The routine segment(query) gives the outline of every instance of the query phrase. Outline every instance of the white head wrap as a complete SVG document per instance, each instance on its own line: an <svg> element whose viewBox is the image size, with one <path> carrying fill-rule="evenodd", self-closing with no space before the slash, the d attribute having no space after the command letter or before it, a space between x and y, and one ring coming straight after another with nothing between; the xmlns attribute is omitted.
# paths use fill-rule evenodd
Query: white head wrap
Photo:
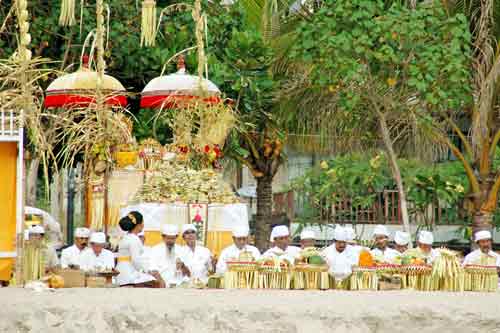
<svg viewBox="0 0 500 333"><path fill-rule="evenodd" d="M105 244L106 242L106 235L102 232L94 232L93 234L92 232L90 239L90 243L101 244Z"/></svg>
<svg viewBox="0 0 500 333"><path fill-rule="evenodd" d="M382 225L378 225L374 228L373 235L374 236L378 235L382 235L388 237L390 236L390 235L389 231L386 226Z"/></svg>
<svg viewBox="0 0 500 333"><path fill-rule="evenodd" d="M492 235L490 231L486 230L482 230L475 233L475 241L477 242L481 240L490 239L492 239Z"/></svg>
<svg viewBox="0 0 500 333"><path fill-rule="evenodd" d="M434 238L432 232L427 231L423 230L425 231L420 231L418 241L423 244L430 245L432 245L434 240Z"/></svg>
<svg viewBox="0 0 500 333"><path fill-rule="evenodd" d="M34 226L33 226L29 229L29 233L32 234L44 234L45 232L44 228L42 226L38 225Z"/></svg>
<svg viewBox="0 0 500 333"><path fill-rule="evenodd" d="M183 234L188 231L195 231L195 232L197 231L196 227L192 224L184 224L182 227L182 234Z"/></svg>
<svg viewBox="0 0 500 333"><path fill-rule="evenodd" d="M79 238L89 238L90 234L90 230L88 228L84 228L81 227L77 228L76 227L74 237Z"/></svg>
<svg viewBox="0 0 500 333"><path fill-rule="evenodd" d="M277 237L285 237L290 235L288 227L284 225L279 225L274 227L272 232L273 236L273 240Z"/></svg>
<svg viewBox="0 0 500 333"><path fill-rule="evenodd" d="M334 240L339 241L347 241L347 234L345 228L344 228L340 226L336 226L335 230L334 231Z"/></svg>
<svg viewBox="0 0 500 333"><path fill-rule="evenodd" d="M396 244L401 246L408 245L411 239L410 234L406 232L398 231L396 231L395 235L394 240Z"/></svg>
<svg viewBox="0 0 500 333"><path fill-rule="evenodd" d="M350 226L346 226L344 229L346 233L347 241L347 242L351 242L355 240L356 236L355 230Z"/></svg>
<svg viewBox="0 0 500 333"><path fill-rule="evenodd" d="M315 240L316 238L316 236L314 230L308 229L303 229L300 235L300 239L303 240L307 239L311 239Z"/></svg>
<svg viewBox="0 0 500 333"><path fill-rule="evenodd" d="M162 235L171 236L176 236L180 233L179 232L177 225L169 224L166 224L161 227Z"/></svg>
<svg viewBox="0 0 500 333"><path fill-rule="evenodd" d="M242 237L248 237L249 235L249 228L246 226L237 226L235 228L234 226L232 233L234 238L235 237L237 238Z"/></svg>

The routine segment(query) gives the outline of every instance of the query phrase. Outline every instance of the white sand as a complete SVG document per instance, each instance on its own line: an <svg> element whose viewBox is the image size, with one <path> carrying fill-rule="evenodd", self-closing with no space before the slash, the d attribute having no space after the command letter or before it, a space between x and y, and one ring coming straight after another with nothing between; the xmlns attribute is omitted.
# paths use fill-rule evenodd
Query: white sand
<svg viewBox="0 0 500 333"><path fill-rule="evenodd" d="M483 332L500 332L500 293L427 293L408 291L365 292L315 291L209 290L98 289L63 289L52 292L37 293L19 288L1 288L0 297L3 307L0 311L0 332L222 332L432 332Z"/></svg>

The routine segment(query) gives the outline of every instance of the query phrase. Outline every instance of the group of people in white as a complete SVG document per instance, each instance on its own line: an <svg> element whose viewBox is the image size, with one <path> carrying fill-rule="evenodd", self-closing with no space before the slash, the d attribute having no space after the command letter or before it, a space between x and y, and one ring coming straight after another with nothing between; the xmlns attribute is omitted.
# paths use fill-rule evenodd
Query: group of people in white
<svg viewBox="0 0 500 333"><path fill-rule="evenodd" d="M250 253L253 259L279 257L293 264L303 248L316 247L316 235L312 229L304 229L300 235L300 247L290 245L291 237L288 226L280 225L273 228L271 234L271 247L262 254L257 248L249 244L249 229L245 227L238 227L233 230L233 244L222 250L217 261L208 248L197 244L197 228L192 224L184 224L180 230L176 225L168 224L164 225L161 230L163 242L153 247L144 246L143 217L139 212L132 212L120 220L119 226L126 233L119 243L116 255L105 248L107 238L103 232L91 232L86 228L76 228L74 244L62 251L60 262L61 268L78 268L82 270L99 272L115 269L119 272L115 282L121 286L140 287L175 287L187 283L206 284L211 273L225 274L228 262L238 260L242 252ZM392 263L407 251L411 240L410 233L398 231L394 234L394 248L389 247L390 232L384 225L378 225L373 230L374 249L369 249L357 244L355 230L351 227L337 226L334 231L332 244L320 251L329 268L329 274L339 281L347 278L352 272L352 268L358 264L361 251L366 250L379 262ZM479 248L465 257L463 264L485 264L483 259L488 257L495 266L500 267L500 256L492 250L492 234L485 230L475 233L475 239ZM439 255L439 251L432 248L434 235L428 231L420 231L417 238L415 251L430 265ZM43 236L43 227L33 227L30 232L34 237ZM59 264L55 251L50 257L48 263L55 266ZM179 236L184 240L185 245L178 245Z"/></svg>

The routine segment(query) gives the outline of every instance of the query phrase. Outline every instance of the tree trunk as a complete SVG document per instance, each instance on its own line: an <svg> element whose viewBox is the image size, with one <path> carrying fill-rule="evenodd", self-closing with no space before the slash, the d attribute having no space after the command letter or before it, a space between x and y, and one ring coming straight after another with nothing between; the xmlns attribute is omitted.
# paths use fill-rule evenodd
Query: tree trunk
<svg viewBox="0 0 500 333"><path fill-rule="evenodd" d="M408 211L406 197L402 178L400 170L397 161L397 157L395 152L394 152L392 140L390 137L389 129L388 129L385 116L383 113L379 113L379 122L383 141L387 152L392 173L394 179L396 183L399 196L402 217L403 223L403 231L410 232L409 216Z"/></svg>
<svg viewBox="0 0 500 333"><path fill-rule="evenodd" d="M272 206L273 202L272 191L272 177L266 175L266 176L257 178L257 204L256 225L255 223L256 231L256 246L260 251L264 250L268 248L270 229L270 225L269 224L272 218Z"/></svg>
<svg viewBox="0 0 500 333"><path fill-rule="evenodd" d="M26 179L26 205L34 207L36 206L37 196L37 187L38 173L40 161L40 157L36 155L31 161L29 166L28 173Z"/></svg>

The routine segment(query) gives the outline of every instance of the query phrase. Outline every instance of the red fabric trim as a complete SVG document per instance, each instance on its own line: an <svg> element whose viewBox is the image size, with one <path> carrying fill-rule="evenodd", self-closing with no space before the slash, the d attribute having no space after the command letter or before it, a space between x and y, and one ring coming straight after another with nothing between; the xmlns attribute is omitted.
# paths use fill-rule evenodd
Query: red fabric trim
<svg viewBox="0 0 500 333"><path fill-rule="evenodd" d="M44 106L47 108L53 107L74 106L86 106L96 101L94 97L77 95L68 94L52 95L47 95L44 101ZM127 106L127 100L126 96L120 95L108 97L105 102L106 104L116 106Z"/></svg>
<svg viewBox="0 0 500 333"><path fill-rule="evenodd" d="M184 95L166 95L144 96L144 94L141 98L140 105L141 108L158 108L162 107L167 109L173 107L177 104L182 104L196 99L200 99L200 96ZM215 104L221 102L221 98L217 96L214 96L202 99L202 101L211 104Z"/></svg>

